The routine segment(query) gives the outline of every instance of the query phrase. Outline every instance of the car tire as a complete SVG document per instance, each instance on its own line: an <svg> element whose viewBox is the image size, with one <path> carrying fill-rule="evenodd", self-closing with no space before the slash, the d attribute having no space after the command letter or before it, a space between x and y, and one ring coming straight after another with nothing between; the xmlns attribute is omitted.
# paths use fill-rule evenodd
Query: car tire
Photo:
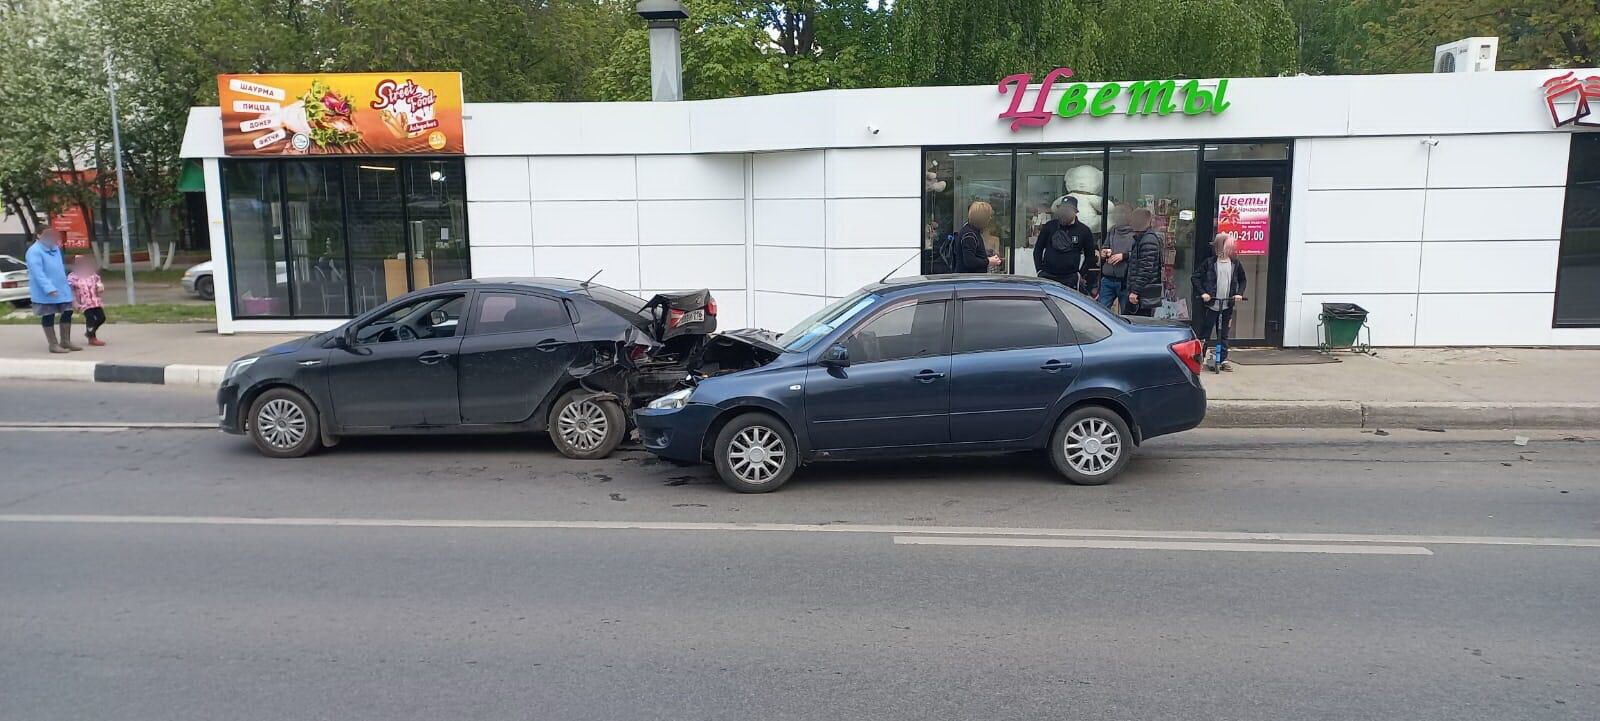
<svg viewBox="0 0 1600 721"><path fill-rule="evenodd" d="M264 455L274 458L295 458L305 456L320 447L320 418L315 407L306 396L292 389L279 387L270 389L258 395L251 404L247 418L248 434L258 450Z"/></svg>
<svg viewBox="0 0 1600 721"><path fill-rule="evenodd" d="M797 444L787 425L770 413L752 412L734 418L721 429L712 448L713 459L720 478L729 488L742 493L763 493L773 491L784 485L798 467L799 457Z"/></svg>
<svg viewBox="0 0 1600 721"><path fill-rule="evenodd" d="M1125 468L1133 452L1132 434L1123 418L1112 409L1098 405L1087 405L1072 411L1061 419L1052 435L1049 455L1054 466L1071 483L1077 485L1102 485L1112 480Z"/></svg>
<svg viewBox="0 0 1600 721"><path fill-rule="evenodd" d="M548 431L555 446L565 456L576 459L589 460L604 458L618 447L627 433L626 419L620 404L608 398L597 398L593 392L581 389L575 389L560 396L551 408L548 423Z"/></svg>
<svg viewBox="0 0 1600 721"><path fill-rule="evenodd" d="M202 298L206 300L214 300L214 280L212 276L202 276L196 280L195 287L197 294Z"/></svg>

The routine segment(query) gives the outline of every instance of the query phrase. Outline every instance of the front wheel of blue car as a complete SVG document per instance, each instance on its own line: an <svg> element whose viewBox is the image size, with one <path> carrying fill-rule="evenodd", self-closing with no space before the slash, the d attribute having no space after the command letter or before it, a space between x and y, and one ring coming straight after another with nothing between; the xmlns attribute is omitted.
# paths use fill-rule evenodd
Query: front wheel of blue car
<svg viewBox="0 0 1600 721"><path fill-rule="evenodd" d="M1124 419L1112 409L1097 405L1087 405L1072 411L1061 419L1053 435L1049 451L1051 459L1056 469L1075 485L1102 485L1116 477L1128 463L1133 450L1132 435Z"/></svg>
<svg viewBox="0 0 1600 721"><path fill-rule="evenodd" d="M773 491L780 487L792 476L798 465L798 450L793 435L782 421L767 413L753 412L736 417L721 429L713 446L714 462L720 477L727 486L740 493L760 493Z"/></svg>

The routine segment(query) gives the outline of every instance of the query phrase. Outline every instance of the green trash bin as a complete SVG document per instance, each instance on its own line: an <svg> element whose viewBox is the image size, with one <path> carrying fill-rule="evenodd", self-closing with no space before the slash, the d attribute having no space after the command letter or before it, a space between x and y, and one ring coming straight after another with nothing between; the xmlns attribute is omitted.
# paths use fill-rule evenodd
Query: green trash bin
<svg viewBox="0 0 1600 721"><path fill-rule="evenodd" d="M1322 303L1322 311L1318 318L1322 331L1321 347L1322 351L1341 350L1350 350L1365 351L1369 344L1361 342L1361 332L1365 327L1368 312L1360 306L1352 303Z"/></svg>

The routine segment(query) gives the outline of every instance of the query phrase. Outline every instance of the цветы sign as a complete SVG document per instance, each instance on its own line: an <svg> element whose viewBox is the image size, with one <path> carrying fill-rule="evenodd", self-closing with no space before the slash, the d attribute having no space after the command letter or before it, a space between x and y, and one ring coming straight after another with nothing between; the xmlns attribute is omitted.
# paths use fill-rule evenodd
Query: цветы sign
<svg viewBox="0 0 1600 721"><path fill-rule="evenodd" d="M217 77L225 153L229 156L331 154L463 154L461 74L450 72L407 73L224 75Z"/></svg>
<svg viewBox="0 0 1600 721"><path fill-rule="evenodd" d="M1068 84L1051 112L1047 107L1051 94L1058 80L1072 77L1071 68L1058 68L1046 74L1035 96L1032 110L1022 110L1023 99L1033 80L1028 73L1013 74L1001 80L997 89L1002 95L1011 93L1009 108L997 116L1003 120L1011 120L1011 130L1045 125L1053 115L1069 118L1085 114L1095 118L1115 114L1138 115L1163 115L1180 111L1187 115L1220 114L1230 106L1225 98L1229 80L1220 78L1214 88L1202 87L1199 80L1190 80L1179 84L1176 80L1140 81L1124 84L1109 81L1092 90L1085 82Z"/></svg>

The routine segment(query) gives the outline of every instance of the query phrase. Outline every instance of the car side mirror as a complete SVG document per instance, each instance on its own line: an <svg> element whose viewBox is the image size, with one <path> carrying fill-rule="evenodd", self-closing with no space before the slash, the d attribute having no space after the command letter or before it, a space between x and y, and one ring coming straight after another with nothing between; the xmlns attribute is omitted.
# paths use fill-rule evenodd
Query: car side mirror
<svg viewBox="0 0 1600 721"><path fill-rule="evenodd" d="M448 322L449 318L448 314L443 309L435 309L429 315L429 322L431 326L443 326Z"/></svg>
<svg viewBox="0 0 1600 721"><path fill-rule="evenodd" d="M348 350L355 345L353 338L354 332L354 328L346 328L333 337L333 345L337 348Z"/></svg>
<svg viewBox="0 0 1600 721"><path fill-rule="evenodd" d="M821 364L826 367L835 368L840 368L847 367L851 364L848 350L846 346L842 344L836 344L825 351L821 359Z"/></svg>

